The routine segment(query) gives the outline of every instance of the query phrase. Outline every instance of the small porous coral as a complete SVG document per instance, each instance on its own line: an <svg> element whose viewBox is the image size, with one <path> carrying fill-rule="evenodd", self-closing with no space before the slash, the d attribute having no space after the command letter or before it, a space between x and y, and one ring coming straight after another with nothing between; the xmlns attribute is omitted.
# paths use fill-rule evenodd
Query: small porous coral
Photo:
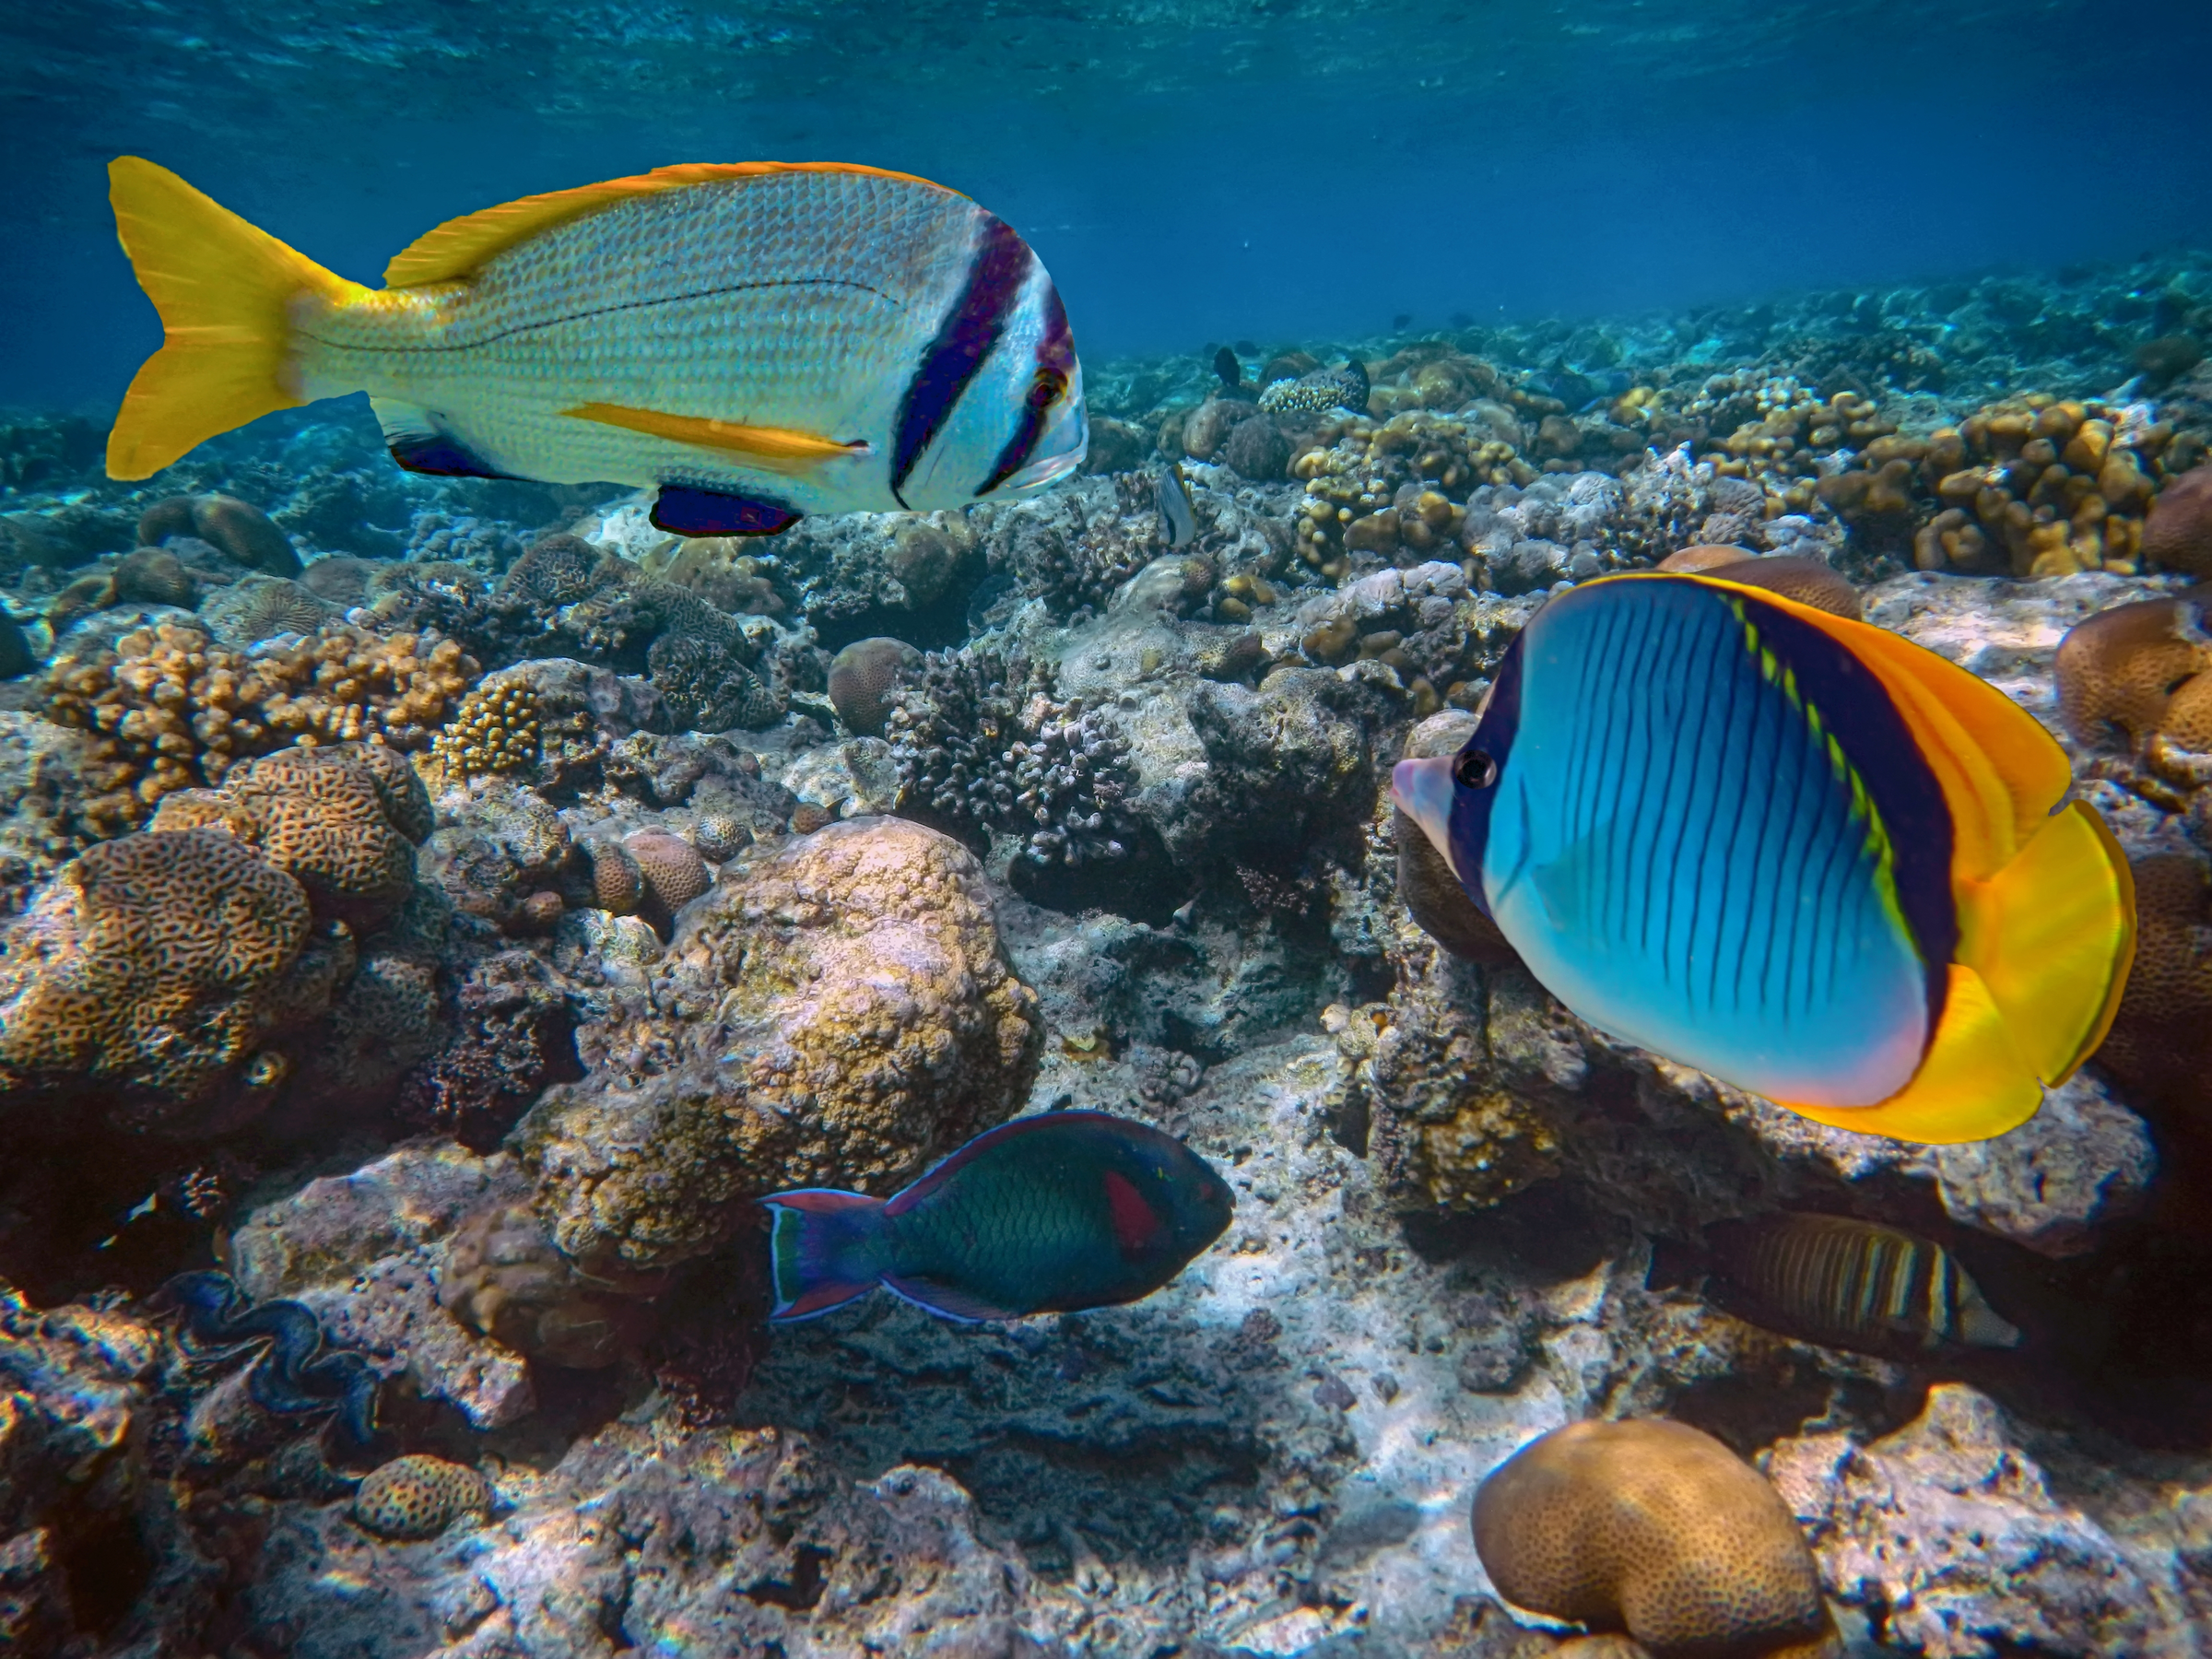
<svg viewBox="0 0 2212 1659"><path fill-rule="evenodd" d="M932 1160L1010 1113L1028 1094L1039 1063L1043 1030L1034 994L1007 970L988 891L975 858L944 834L895 818L863 818L829 826L725 869L651 971L651 1017L579 1029L579 1052L594 1067L584 1082L555 1085L516 1128L510 1141L537 1181L537 1205L560 1249L587 1272L667 1267L717 1247L742 1222L755 1196L784 1187L833 1185L888 1195Z"/></svg>
<svg viewBox="0 0 2212 1659"><path fill-rule="evenodd" d="M1053 675L1044 665L984 645L927 655L920 670L893 689L887 730L900 776L900 806L973 830L995 830L1022 839L1024 856L1039 865L1124 857L1136 829L1127 740L1107 711L1055 697Z"/></svg>
<svg viewBox="0 0 2212 1659"><path fill-rule="evenodd" d="M406 1455L383 1464L362 1479L352 1504L352 1516L365 1530L391 1541L421 1541L438 1536L464 1513L488 1512L493 1495L489 1484L478 1471L432 1455L417 1453Z"/></svg>
<svg viewBox="0 0 2212 1659"><path fill-rule="evenodd" d="M1663 1418L1571 1423L1526 1445L1484 1479L1473 1503L1476 1548L1499 1592L1509 1603L1602 1631L1623 1632L1659 1659L1822 1659L1841 1653L1813 1555L1787 1506L1765 1478L1709 1434Z"/></svg>
<svg viewBox="0 0 2212 1659"><path fill-rule="evenodd" d="M139 833L93 846L67 865L0 940L0 1093L23 1098L41 1091L95 1088L112 1092L121 1103L112 1116L128 1127L191 1129L251 1115L259 1101L218 1099L276 1029L321 1010L343 965L338 953L311 947L312 913L301 886L224 832L198 830Z"/></svg>
<svg viewBox="0 0 2212 1659"><path fill-rule="evenodd" d="M480 776L528 771L539 759L541 737L536 693L525 680L489 678L465 697L447 725L431 745L431 755L450 777L464 780Z"/></svg>
<svg viewBox="0 0 2212 1659"><path fill-rule="evenodd" d="M855 641L841 649L832 660L828 679L828 696L840 719L856 735L881 736L888 709L885 697L897 673L919 666L923 653L904 641L886 636Z"/></svg>
<svg viewBox="0 0 2212 1659"><path fill-rule="evenodd" d="M642 887L639 909L665 935L676 913L708 889L712 878L698 851L681 836L663 828L648 827L632 831L622 840L621 849L635 863Z"/></svg>
<svg viewBox="0 0 2212 1659"><path fill-rule="evenodd" d="M666 1288L666 1275L613 1272L605 1277L583 1273L551 1242L541 1222L528 1205L493 1206L465 1219L449 1240L439 1289L440 1303L453 1315L485 1335L544 1362L576 1369L595 1369L614 1364L649 1335L654 1320L649 1300Z"/></svg>
<svg viewBox="0 0 2212 1659"><path fill-rule="evenodd" d="M407 633L382 636L338 623L283 648L247 653L218 644L198 628L165 623L123 635L113 649L56 663L43 680L43 712L56 723L92 733L76 818L84 832L99 838L139 827L164 795L176 790L221 783L231 766L283 748L375 739L402 750L424 747L477 675L477 665L453 641Z"/></svg>
<svg viewBox="0 0 2212 1659"><path fill-rule="evenodd" d="M159 547L172 535L190 535L212 545L246 568L276 577L297 577L303 568L288 537L265 513L245 501L218 493L168 498L147 508L138 523L138 536L143 545Z"/></svg>
<svg viewBox="0 0 2212 1659"><path fill-rule="evenodd" d="M616 915L633 914L644 898L643 875L634 856L619 841L609 839L588 842L585 849L592 869L592 893L596 907Z"/></svg>

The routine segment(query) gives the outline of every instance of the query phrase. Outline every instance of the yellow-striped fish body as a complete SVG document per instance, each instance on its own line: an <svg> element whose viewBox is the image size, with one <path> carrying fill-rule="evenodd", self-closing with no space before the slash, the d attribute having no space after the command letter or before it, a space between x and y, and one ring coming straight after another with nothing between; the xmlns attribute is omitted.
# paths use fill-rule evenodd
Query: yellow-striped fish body
<svg viewBox="0 0 2212 1659"><path fill-rule="evenodd" d="M742 534L781 529L805 512L946 508L1038 491L1080 465L1088 442L1080 370L1058 292L1022 238L966 197L923 180L856 166L755 163L680 167L519 201L440 226L392 260L382 291L338 279L148 161L123 157L110 167L120 238L164 320L168 341L135 381L110 443L111 474L143 477L206 438L270 409L366 390L400 465L434 474L658 487L655 523L682 535Z"/></svg>
<svg viewBox="0 0 2212 1659"><path fill-rule="evenodd" d="M1814 1340L1885 1353L1901 1347L1932 1350L1947 1344L1992 1347L2017 1347L2021 1334L1997 1313L1953 1254L1933 1241L1853 1218L1810 1214L1781 1214L1747 1223L1724 1224L1709 1234L1724 1277L1767 1312Z"/></svg>

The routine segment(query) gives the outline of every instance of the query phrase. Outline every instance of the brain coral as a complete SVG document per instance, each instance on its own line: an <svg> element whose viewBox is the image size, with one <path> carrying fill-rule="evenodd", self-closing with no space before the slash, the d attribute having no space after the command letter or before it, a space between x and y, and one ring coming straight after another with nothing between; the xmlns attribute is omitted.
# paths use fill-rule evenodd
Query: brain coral
<svg viewBox="0 0 2212 1659"><path fill-rule="evenodd" d="M453 643L406 632L384 637L336 623L280 650L252 654L219 645L200 629L166 623L124 635L113 649L55 664L44 681L44 711L54 722L93 733L77 815L86 832L99 838L137 828L167 793L217 783L241 760L290 747L378 739L403 750L423 747L477 675L477 665Z"/></svg>
<svg viewBox="0 0 2212 1659"><path fill-rule="evenodd" d="M579 1048L594 1068L582 1083L556 1086L519 1124L512 1140L538 1182L536 1203L560 1249L589 1270L661 1268L706 1253L730 1235L758 1194L796 1185L833 1185L888 1195L944 1152L1008 1115L1026 1096L1038 1065L1042 1029L1034 995L1005 964L980 866L955 841L903 820L860 818L726 866L710 897L692 909L654 970L651 1018L579 1030Z"/></svg>
<svg viewBox="0 0 2212 1659"><path fill-rule="evenodd" d="M2186 853L2157 853L2134 862L2138 925L2136 955L2112 1029L2096 1056L2100 1065L2150 1101L2194 1107L2212 1098L2212 873L2199 858Z"/></svg>
<svg viewBox="0 0 2212 1659"><path fill-rule="evenodd" d="M2143 531L2143 553L2157 565L2199 576L2212 576L2212 465L2200 465L2171 481L2154 501Z"/></svg>
<svg viewBox="0 0 2212 1659"><path fill-rule="evenodd" d="M300 885L222 832L195 830L140 833L92 847L67 866L0 941L0 1094L89 1085L122 1096L124 1124L182 1133L241 1121L264 1103L224 1085L245 1071L274 1083L285 1069L245 1065L272 1030L320 1012L351 959L311 938L312 911Z"/></svg>
<svg viewBox="0 0 2212 1659"><path fill-rule="evenodd" d="M335 916L359 928L374 927L406 900L415 887L415 838L407 833L429 819L427 794L404 758L376 746L350 746L336 749L292 749L271 755L231 770L222 789L181 791L165 798L154 818L155 830L224 829L304 888L318 914Z"/></svg>
<svg viewBox="0 0 2212 1659"><path fill-rule="evenodd" d="M1824 1604L1815 1560L1787 1506L1764 1478L1712 1437L1685 1425L1657 1419L1570 1423L1524 1447L1486 1478L1474 1500L1473 1524L1477 1553L1501 1596L1533 1611L1628 1635L1660 1659L1806 1659L1842 1651Z"/></svg>
<svg viewBox="0 0 2212 1659"><path fill-rule="evenodd" d="M299 582L275 577L254 576L246 578L211 600L202 608L202 621L219 642L241 649L283 634L311 634L331 618L331 608L314 593Z"/></svg>
<svg viewBox="0 0 2212 1659"><path fill-rule="evenodd" d="M462 1513L488 1512L493 1496L488 1481L476 1470L427 1454L410 1454L382 1465L362 1480L353 1502L353 1516L368 1532L393 1541L417 1541L436 1537Z"/></svg>

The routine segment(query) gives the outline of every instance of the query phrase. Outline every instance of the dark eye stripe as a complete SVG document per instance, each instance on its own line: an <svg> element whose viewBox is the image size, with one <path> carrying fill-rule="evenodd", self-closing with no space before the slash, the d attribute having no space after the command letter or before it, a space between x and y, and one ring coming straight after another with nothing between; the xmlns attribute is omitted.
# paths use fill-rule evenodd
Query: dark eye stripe
<svg viewBox="0 0 2212 1659"><path fill-rule="evenodd" d="M987 494L1026 465L1041 438L1054 404L1065 391L1074 361L1072 336L1057 290L1047 279L1042 295L1043 327L1035 352L1037 365L1029 395L1020 406L1014 433L1000 453L990 475L975 492L978 498Z"/></svg>
<svg viewBox="0 0 2212 1659"><path fill-rule="evenodd" d="M901 397L892 448L890 487L893 496L905 505L901 491L910 475L999 340L1034 259L1030 248L1009 226L986 213L981 238L960 296L950 308Z"/></svg>

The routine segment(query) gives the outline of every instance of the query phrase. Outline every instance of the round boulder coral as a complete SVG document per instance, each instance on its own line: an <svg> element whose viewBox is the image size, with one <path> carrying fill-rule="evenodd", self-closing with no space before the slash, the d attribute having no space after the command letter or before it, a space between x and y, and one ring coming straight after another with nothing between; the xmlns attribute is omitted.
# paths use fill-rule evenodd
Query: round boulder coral
<svg viewBox="0 0 2212 1659"><path fill-rule="evenodd" d="M1569 1424L1524 1447L1486 1479L1474 1499L1473 1524L1477 1550L1500 1595L1522 1607L1603 1630L1624 1632L1659 1659L1800 1659L1841 1653L1841 1647L1825 1606L1816 1560L1787 1506L1765 1478L1710 1435L1677 1422L1651 1419Z"/></svg>
<svg viewBox="0 0 2212 1659"><path fill-rule="evenodd" d="M2067 632L2056 652L2055 669L2061 713L2069 734L2085 746L2106 746L2117 735L2125 748L2138 751L2159 727L2174 692L2194 677L2212 667L2212 638L2207 637L2196 606L2180 598L2162 598L2116 606L2091 616Z"/></svg>
<svg viewBox="0 0 2212 1659"><path fill-rule="evenodd" d="M113 595L117 603L133 601L191 607L194 602L195 587L191 576L176 555L160 547L141 547L122 558L112 573Z"/></svg>
<svg viewBox="0 0 2212 1659"><path fill-rule="evenodd" d="M943 1154L1010 1114L1026 1097L1038 1065L1042 1029L1034 994L1006 969L980 865L956 841L903 820L859 818L725 866L713 892L691 909L653 972L651 1017L578 1034L580 1051L608 1055L582 1083L556 1085L518 1125L512 1141L537 1179L537 1205L560 1249L587 1271L660 1269L707 1253L737 1229L759 1195L794 1186L837 1186L888 1196ZM619 1057L654 1053L649 1073Z"/></svg>
<svg viewBox="0 0 2212 1659"><path fill-rule="evenodd" d="M2147 559L2158 566L2199 576L2212 576L2212 465L2200 465L2168 484L2154 500L2143 529L2142 551Z"/></svg>
<svg viewBox="0 0 2212 1659"><path fill-rule="evenodd" d="M196 496L169 498L147 509L139 521L138 536L142 543L158 547L171 535L190 535L210 543L240 564L272 576L291 577L300 574L301 565L288 537L265 512L246 502L219 492Z"/></svg>
<svg viewBox="0 0 2212 1659"><path fill-rule="evenodd" d="M923 653L902 641L887 637L876 637L850 642L836 653L828 675L828 695L841 720L858 735L881 736L889 708L885 696L898 672L920 666Z"/></svg>
<svg viewBox="0 0 2212 1659"><path fill-rule="evenodd" d="M418 1541L436 1537L463 1513L488 1512L492 1499L490 1485L478 1471L429 1454L411 1454L382 1465L362 1480L353 1502L353 1516L365 1530L392 1541Z"/></svg>
<svg viewBox="0 0 2212 1659"><path fill-rule="evenodd" d="M712 880L700 853L684 838L666 830L646 827L626 836L621 846L636 865L644 888L647 912L658 913L656 919L669 918L707 890Z"/></svg>

